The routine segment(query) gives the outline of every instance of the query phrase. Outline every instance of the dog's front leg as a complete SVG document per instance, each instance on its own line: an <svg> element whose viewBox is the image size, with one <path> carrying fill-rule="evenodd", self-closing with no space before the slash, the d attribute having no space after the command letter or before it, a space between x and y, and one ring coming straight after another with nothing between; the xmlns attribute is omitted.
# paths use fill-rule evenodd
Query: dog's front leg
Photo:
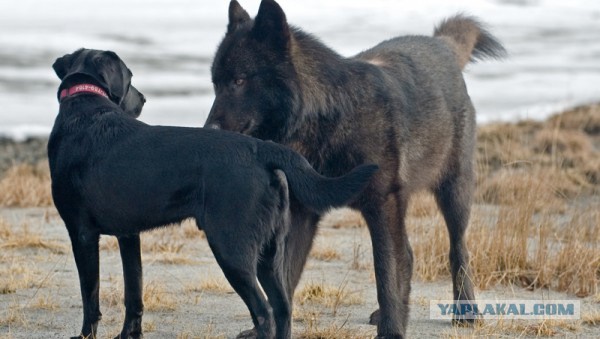
<svg viewBox="0 0 600 339"><path fill-rule="evenodd" d="M79 229L75 227L68 227L72 245L73 252L79 276L83 307L83 323L80 336L71 338L96 338L98 324L102 317L99 305L99 233L70 231Z"/></svg>
<svg viewBox="0 0 600 339"><path fill-rule="evenodd" d="M118 237L118 240L123 267L125 291L125 302L126 314L122 330L120 334L120 338L143 338L141 323L143 312L143 287L142 268L140 244L140 239L139 234L135 235Z"/></svg>

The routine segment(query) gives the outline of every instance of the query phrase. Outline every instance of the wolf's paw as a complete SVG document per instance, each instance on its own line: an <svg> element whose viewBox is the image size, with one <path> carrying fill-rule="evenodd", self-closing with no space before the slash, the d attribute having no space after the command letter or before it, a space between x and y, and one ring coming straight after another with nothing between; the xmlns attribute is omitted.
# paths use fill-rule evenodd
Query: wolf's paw
<svg viewBox="0 0 600 339"><path fill-rule="evenodd" d="M257 332L255 328L251 328L253 329L243 331L239 333L236 337L238 339L254 339L258 337Z"/></svg>
<svg viewBox="0 0 600 339"><path fill-rule="evenodd" d="M369 324L372 325L376 326L379 324L380 316L380 310L378 309L371 313L369 320Z"/></svg>

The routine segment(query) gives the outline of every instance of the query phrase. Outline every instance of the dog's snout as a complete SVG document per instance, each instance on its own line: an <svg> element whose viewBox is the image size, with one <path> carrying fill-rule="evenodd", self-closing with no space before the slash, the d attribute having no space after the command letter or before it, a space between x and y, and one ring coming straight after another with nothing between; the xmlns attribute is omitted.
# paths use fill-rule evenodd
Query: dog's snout
<svg viewBox="0 0 600 339"><path fill-rule="evenodd" d="M140 94L140 99L143 104L144 104L146 103L146 99L144 95L142 94Z"/></svg>

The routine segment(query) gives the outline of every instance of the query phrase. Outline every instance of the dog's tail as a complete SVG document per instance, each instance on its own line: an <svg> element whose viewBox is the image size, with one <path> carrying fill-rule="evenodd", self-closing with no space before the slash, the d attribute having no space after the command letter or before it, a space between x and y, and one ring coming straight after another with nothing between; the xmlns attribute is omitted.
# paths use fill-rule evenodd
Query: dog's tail
<svg viewBox="0 0 600 339"><path fill-rule="evenodd" d="M267 141L268 150L259 153L266 166L271 170L280 169L285 173L290 189L290 194L306 207L315 212L322 213L331 208L347 205L363 191L379 167L373 164L367 164L359 165L343 176L332 178L323 176L316 172L306 159L299 154L284 146Z"/></svg>
<svg viewBox="0 0 600 339"><path fill-rule="evenodd" d="M469 63L488 58L494 58L498 59L506 56L507 52L500 42L490 33L486 30L484 25L474 18L463 14L458 14L441 22L441 24L434 29L434 36L443 40L449 45L455 53L461 70Z"/></svg>

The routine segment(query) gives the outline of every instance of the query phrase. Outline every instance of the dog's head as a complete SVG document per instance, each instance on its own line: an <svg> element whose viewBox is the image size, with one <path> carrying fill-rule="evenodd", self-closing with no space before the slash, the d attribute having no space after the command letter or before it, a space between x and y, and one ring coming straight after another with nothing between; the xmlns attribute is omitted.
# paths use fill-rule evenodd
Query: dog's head
<svg viewBox="0 0 600 339"><path fill-rule="evenodd" d="M205 126L230 130L254 136L263 139L278 140L283 128L289 124L290 114L295 103L298 90L294 80L296 75L291 55L291 29L280 6L274 0L263 0L254 21L236 0L232 0L229 7L229 21L226 34L217 51L212 67L212 79L216 96Z"/></svg>
<svg viewBox="0 0 600 339"><path fill-rule="evenodd" d="M131 83L132 73L118 56L115 52L86 49L80 49L71 54L67 54L57 59L53 65L55 71L61 82L58 92L60 95L61 90L80 83L91 82L105 90L110 100L121 107L126 114L136 117L140 114L145 101L143 94L138 91Z"/></svg>

